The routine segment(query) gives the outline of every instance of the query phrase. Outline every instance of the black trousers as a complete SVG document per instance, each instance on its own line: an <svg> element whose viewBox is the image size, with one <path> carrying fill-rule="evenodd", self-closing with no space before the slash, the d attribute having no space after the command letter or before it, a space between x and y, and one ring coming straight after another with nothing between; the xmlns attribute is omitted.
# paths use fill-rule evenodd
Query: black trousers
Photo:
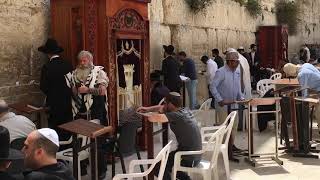
<svg viewBox="0 0 320 180"><path fill-rule="evenodd" d="M172 169L174 165L174 159L175 153L178 151L174 151L170 153L169 154L169 155L165 170L163 178L163 180L171 180L171 177ZM193 158L189 158L187 159L182 159L181 164L182 166L189 167L193 167L198 165L200 161L199 158L194 158L194 161ZM177 174L177 178L181 180L191 180L191 178L186 174L188 173L178 171ZM155 168L155 175L157 176L159 172L160 167L160 163L158 163Z"/></svg>
<svg viewBox="0 0 320 180"><path fill-rule="evenodd" d="M210 85L208 85L208 90L209 98L212 98L211 104L211 108L213 108L214 110L215 106L215 101L214 97L211 92L210 89Z"/></svg>

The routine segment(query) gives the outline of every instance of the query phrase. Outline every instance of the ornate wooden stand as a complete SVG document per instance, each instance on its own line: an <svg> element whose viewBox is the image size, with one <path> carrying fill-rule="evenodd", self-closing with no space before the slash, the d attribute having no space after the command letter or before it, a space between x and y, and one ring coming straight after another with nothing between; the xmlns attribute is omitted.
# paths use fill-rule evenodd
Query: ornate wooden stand
<svg viewBox="0 0 320 180"><path fill-rule="evenodd" d="M83 49L92 52L94 56L94 64L104 66L110 80L108 88L108 104L110 124L113 128L117 128L118 122L118 105L117 98L118 94L117 73L117 40L137 40L142 43L139 45L141 54L140 61L140 80L142 87L142 101L144 106L149 106L150 90L150 77L149 32L148 9L148 3L152 0L51 0L51 36L57 40L64 49L62 56L76 66L76 58L78 53ZM152 124L146 121L143 125L143 129L141 141L143 148L148 150L148 157L153 158Z"/></svg>

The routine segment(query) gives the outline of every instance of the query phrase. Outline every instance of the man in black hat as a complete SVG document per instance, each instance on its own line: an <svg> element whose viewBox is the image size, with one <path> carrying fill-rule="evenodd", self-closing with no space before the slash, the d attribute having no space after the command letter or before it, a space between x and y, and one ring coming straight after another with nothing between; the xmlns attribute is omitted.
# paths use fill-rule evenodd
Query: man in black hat
<svg viewBox="0 0 320 180"><path fill-rule="evenodd" d="M180 89L182 85L182 83L180 77L179 78L180 72L180 63L173 57L174 55L174 47L171 45L165 46L167 45L163 45L164 51L164 58L165 58L162 62L162 74L164 77L164 85L171 91L180 93Z"/></svg>
<svg viewBox="0 0 320 180"><path fill-rule="evenodd" d="M8 129L2 126L0 126L0 145L1 143L0 150L0 179L3 180L15 180L15 178L10 175L6 172L10 165L13 160L16 160L23 159L23 156L21 152L10 148L10 137Z"/></svg>
<svg viewBox="0 0 320 180"><path fill-rule="evenodd" d="M64 75L72 71L72 67L70 63L62 59L59 55L63 50L54 39L49 38L46 43L46 44L38 48L38 51L45 53L48 57L49 61L42 67L40 84L40 88L46 96L46 104L49 108L48 126L53 129L57 131L59 135L61 140L65 140L70 137L64 132L60 130L57 126L72 120L71 94L72 94L71 90L67 87Z"/></svg>

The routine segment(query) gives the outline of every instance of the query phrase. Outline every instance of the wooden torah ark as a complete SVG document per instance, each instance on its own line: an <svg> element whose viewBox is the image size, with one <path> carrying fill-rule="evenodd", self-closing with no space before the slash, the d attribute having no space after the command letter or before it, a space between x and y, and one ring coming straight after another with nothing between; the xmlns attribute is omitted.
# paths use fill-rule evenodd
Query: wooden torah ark
<svg viewBox="0 0 320 180"><path fill-rule="evenodd" d="M258 39L258 49L261 60L260 64L261 64L262 67L280 69L282 65L283 64L288 61L288 28L285 26L260 26L259 28Z"/></svg>
<svg viewBox="0 0 320 180"><path fill-rule="evenodd" d="M117 95L118 91L117 74L117 41L122 40L139 40L140 44L140 59L139 76L142 88L142 104L146 106L149 105L150 97L150 74L149 69L150 65L149 44L149 31L148 8L148 3L152 0L51 0L51 37L55 38L64 49L62 54L63 58L70 61L75 68L77 61L77 54L82 50L89 50L94 56L94 64L99 65L104 67L110 80L108 87L108 106L110 125L116 130L118 123L118 108ZM141 138L143 147L148 149L149 158L153 156L152 125L145 121L143 124L143 138Z"/></svg>

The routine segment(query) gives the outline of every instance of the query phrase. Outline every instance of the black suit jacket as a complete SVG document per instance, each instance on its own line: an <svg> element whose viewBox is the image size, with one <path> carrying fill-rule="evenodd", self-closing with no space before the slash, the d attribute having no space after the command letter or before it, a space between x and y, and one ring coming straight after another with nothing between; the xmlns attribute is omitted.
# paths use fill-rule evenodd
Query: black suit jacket
<svg viewBox="0 0 320 180"><path fill-rule="evenodd" d="M260 58L258 52L255 52L254 61L253 60L254 64L258 64L259 66L260 62ZM250 66L251 67L255 66L257 65L253 65L252 62L252 55L250 51L248 54L248 59L247 59Z"/></svg>
<svg viewBox="0 0 320 180"><path fill-rule="evenodd" d="M163 60L162 65L162 74L164 77L164 85L167 86L170 91L172 91L179 92L182 84L180 77L179 78L180 72L180 65L178 61L174 58L171 56L169 56Z"/></svg>
<svg viewBox="0 0 320 180"><path fill-rule="evenodd" d="M17 180L17 179L10 175L6 172L0 172L0 179L3 180Z"/></svg>
<svg viewBox="0 0 320 180"><path fill-rule="evenodd" d="M71 120L72 116L71 105L71 96L72 92L70 88L66 85L65 75L72 71L72 67L70 63L64 60L59 57L54 58L42 67L40 83L40 88L45 95L47 96L46 103L50 110L49 112L52 119L55 121L65 122L67 120Z"/></svg>

